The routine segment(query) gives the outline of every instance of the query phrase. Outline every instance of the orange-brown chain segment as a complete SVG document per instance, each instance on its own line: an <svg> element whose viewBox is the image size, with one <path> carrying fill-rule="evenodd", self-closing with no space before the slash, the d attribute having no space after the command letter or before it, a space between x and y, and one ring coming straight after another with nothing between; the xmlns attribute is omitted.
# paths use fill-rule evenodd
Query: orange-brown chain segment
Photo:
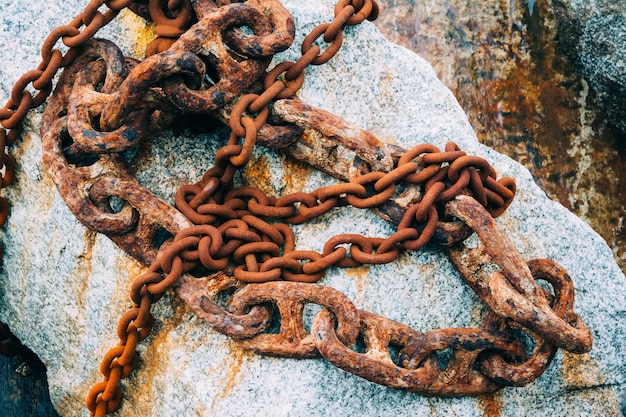
<svg viewBox="0 0 626 417"><path fill-rule="evenodd" d="M52 79L60 67L65 67L41 123L44 160L70 210L87 226L106 235L150 268L133 282L131 296L134 307L123 316L118 327L119 345L106 354L100 368L104 380L92 388L86 401L92 415L103 415L118 409L122 396L120 381L130 375L137 362L136 345L149 335L154 321L150 307L173 285L192 309L209 322L213 328L237 340L243 347L262 354L302 358L323 356L337 366L377 383L431 395L468 395L492 391L504 385L524 385L539 376L549 364L558 346L579 353L591 349L591 333L573 311L573 286L563 269L550 261L540 260L527 266L493 221L513 200L516 185L511 178L497 179L495 170L485 159L468 155L451 142L442 151L432 145L419 145L409 150L383 145L363 130L356 139L336 133L357 131L335 116L307 106L292 97L303 84L305 68L329 61L341 48L344 27L377 17L378 7L372 0L339 0L333 22L317 26L303 41L301 58L296 62L282 62L265 74L271 57L291 45L295 30L292 18L278 0L220 1L152 0L129 2L92 2L70 25L55 29L44 44L42 65L19 80L0 116L3 125L14 130L0 133L6 143L16 140L16 128L31 107L41 104L52 91ZM481 329L439 329L422 334L400 324L357 309L343 293L316 284L330 266L347 267L394 262L403 249L418 250L432 240L444 244L465 279L492 310ZM179 188L174 208L139 185L119 153L165 128L180 114L210 113L227 122L232 131L228 144L215 154L215 164L198 183ZM348 183L273 198L254 187L232 188L234 173L248 162L256 143L281 148ZM322 252L295 249L295 236L289 225L305 222L344 205L371 209L399 226L391 236L374 238L351 234L337 235L327 240ZM90 38L124 6L155 21L159 38L149 47L143 63L124 57L114 43ZM299 136L313 127L354 152L336 165L324 148L308 149L300 145ZM461 242L474 230L486 244L480 249L502 272L494 278L482 277ZM302 312L308 302L325 307L316 317L310 335L304 330ZM530 357L512 332L521 326L536 342ZM5 153L3 187L13 179L14 161ZM436 353L451 348L453 357L440 372ZM266 333L273 313L281 316L279 334ZM546 279L555 289L555 296L534 285L535 279ZM236 289L226 306L217 305L218 294ZM360 335L367 344L363 355L350 349ZM72 48L64 56L52 46L60 39ZM390 344L402 348L397 358L388 357ZM25 88L30 83L40 91L34 98ZM242 25L252 29L253 36L238 30ZM507 249L489 253L494 243ZM174 237L161 245L163 232ZM192 279L190 272L210 277ZM223 269L231 274L210 274ZM329 44L323 52L318 43ZM97 11L106 4L110 11Z"/></svg>

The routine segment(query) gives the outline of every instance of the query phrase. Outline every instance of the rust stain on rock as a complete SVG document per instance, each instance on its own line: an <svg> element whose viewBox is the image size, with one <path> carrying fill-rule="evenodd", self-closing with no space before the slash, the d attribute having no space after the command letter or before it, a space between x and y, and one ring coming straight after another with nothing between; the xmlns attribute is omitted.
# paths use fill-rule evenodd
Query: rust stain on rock
<svg viewBox="0 0 626 417"><path fill-rule="evenodd" d="M563 361L560 374L566 387L573 389L580 389L589 387L593 387L604 384L606 379L602 373L601 369L590 354L574 354L563 350Z"/></svg>
<svg viewBox="0 0 626 417"><path fill-rule="evenodd" d="M346 274L347 276L352 278L356 278L360 281L364 280L364 278L368 275L370 270L370 266L363 265L365 266L361 266L352 268L346 270Z"/></svg>
<svg viewBox="0 0 626 417"><path fill-rule="evenodd" d="M370 266L366 265L347 269L346 272L346 276L349 278L354 278L356 283L357 291L362 294L365 290L365 279L368 275L370 271Z"/></svg>
<svg viewBox="0 0 626 417"><path fill-rule="evenodd" d="M292 193L304 190L308 177L313 170L313 168L286 155L284 162L285 180L286 180L284 192L285 194Z"/></svg>
<svg viewBox="0 0 626 417"><path fill-rule="evenodd" d="M187 307L181 300L175 297L166 297L173 310L172 316L164 318L155 317L156 321L150 337L143 342L146 347L145 351L139 355L139 359L141 363L140 370L132 379L132 388L135 393L132 397L132 401L138 403L149 404L153 403L154 385L154 381L163 373L168 370L168 361L167 352L171 350L170 341L170 333L183 324L187 311ZM126 401L131 401L130 396Z"/></svg>
<svg viewBox="0 0 626 417"><path fill-rule="evenodd" d="M29 161L33 161L33 147L39 147L39 144L33 145L33 137L29 134L25 134L21 140L17 140L11 147L11 153L16 163L15 182L9 187L4 189L10 205L17 205L21 202L29 201L24 196L29 195L36 196L35 204L41 213L49 213L53 204L55 196L52 190L55 188L54 183L45 169L37 173L37 167L41 167L41 161L37 159L37 162L31 166ZM42 180L33 185L21 180L24 176L29 177L33 176ZM10 219L8 225L13 228L17 226Z"/></svg>
<svg viewBox="0 0 626 417"><path fill-rule="evenodd" d="M226 374L224 378L224 386L214 398L211 404L208 408L209 410L213 410L218 402L226 398L230 393L235 385L243 367L244 362L251 356L251 353L242 349L236 342L231 341L229 348L230 349L230 353L226 361L222 365L226 367Z"/></svg>
<svg viewBox="0 0 626 417"><path fill-rule="evenodd" d="M90 276L92 271L93 248L96 240L97 233L89 229L85 229L84 238L84 250L77 258L77 266L72 270L71 275L79 278L76 283L75 290L76 288L76 301L79 306L84 309L86 304L86 297L88 289L88 284L89 280L85 278Z"/></svg>
<svg viewBox="0 0 626 417"><path fill-rule="evenodd" d="M624 210L626 199L626 162L623 135L610 125L585 81L567 57L560 41L552 2L536 2L532 15L528 12L528 2L518 1L486 0L482 2L450 1L435 7L412 0L390 0L375 23L388 38L418 53L431 63L439 78L453 91L481 142L513 158L528 168L539 185L549 196L571 210L602 235L612 249L617 262L626 272L626 218Z"/></svg>
<svg viewBox="0 0 626 417"><path fill-rule="evenodd" d="M357 305L364 305L364 298L367 293L366 283L365 280L368 275L370 271L370 266L366 265L357 267L346 269L346 276L350 279L354 279L356 290L357 295L355 300L354 300Z"/></svg>
<svg viewBox="0 0 626 417"><path fill-rule="evenodd" d="M133 48L133 55L139 59L143 59L147 45L158 36L154 31L155 26L153 22L149 22L127 9L123 9L119 15L119 21L122 26L133 33L129 34L129 39L134 39Z"/></svg>
<svg viewBox="0 0 626 417"><path fill-rule="evenodd" d="M483 395L478 398L478 404L482 411L483 412L482 417L502 417L502 402L499 394L494 393L492 394Z"/></svg>
<svg viewBox="0 0 626 417"><path fill-rule="evenodd" d="M124 256L119 256L116 263L116 270L121 272L127 285L125 287L124 294L127 300L131 288L132 283L136 277L145 272L146 268L145 266L135 259L128 255Z"/></svg>
<svg viewBox="0 0 626 417"><path fill-rule="evenodd" d="M25 134L21 139L16 141L11 147L12 153L17 162L24 160L20 156L24 154L25 150L27 149L29 145L32 141L32 136L29 134ZM21 172L21 170L16 170L16 172Z"/></svg>
<svg viewBox="0 0 626 417"><path fill-rule="evenodd" d="M227 395L231 391L235 384L238 377L242 370L243 364L245 360L250 357L250 353L242 349L237 345L233 342L231 345L231 353L229 357L228 372L226 376L224 388L222 392L223 395Z"/></svg>
<svg viewBox="0 0 626 417"><path fill-rule="evenodd" d="M272 181L270 175L270 167L266 156L253 156L247 164L243 175L248 185L251 186L256 187L262 190L268 195L272 196L276 193L274 188L271 185Z"/></svg>

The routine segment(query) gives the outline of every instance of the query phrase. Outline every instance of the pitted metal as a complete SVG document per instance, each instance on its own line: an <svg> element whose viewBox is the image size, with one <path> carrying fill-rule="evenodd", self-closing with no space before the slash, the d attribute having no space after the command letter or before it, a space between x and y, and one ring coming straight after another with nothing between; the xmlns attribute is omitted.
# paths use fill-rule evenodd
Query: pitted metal
<svg viewBox="0 0 626 417"><path fill-rule="evenodd" d="M372 0L339 0L333 21L314 28L303 40L302 57L296 62L283 62L266 72L273 55L289 47L295 35L293 19L278 0L218 1L162 0L92 1L74 21L53 31L43 45L41 66L20 78L0 114L1 130L2 151L17 138L16 128L31 108L40 105L52 91L52 79L60 68L65 66L41 121L44 161L67 206L84 225L108 236L127 252L149 267L131 284L132 308L119 320L119 344L107 353L101 365L102 381L91 388L86 403L93 416L115 412L123 396L119 381L129 376L138 362L137 345L150 334L154 321L150 308L173 286L181 298L216 330L232 338L244 348L265 355L302 358L323 357L340 368L382 385L428 395L459 396L492 392L504 386L523 386L544 373L559 347L579 354L592 348L592 334L574 310L574 286L566 270L550 260L525 261L494 221L511 204L516 190L513 178L498 178L495 169L483 158L468 155L451 141L443 150L426 143L407 150L380 142L375 136L325 111L306 105L294 96L304 82L304 69L327 62L341 49L344 27L377 17L378 5ZM430 330L422 333L383 317L358 309L347 296L319 283L328 268L393 263L405 250L418 250L430 242L442 244L468 284L490 309L481 328ZM232 129L228 144L215 153L215 165L196 183L179 187L173 206L139 184L127 165L123 154L185 114L201 114L217 118ZM233 188L234 173L248 162L257 144L278 149L343 181L308 193L298 192L275 198L254 187ZM296 249L292 227L346 205L372 210L398 227L390 236L378 237L344 234L330 237L320 252ZM125 57L113 43L92 37L124 7L154 21L158 37L149 47L142 62ZM2 153L2 188L11 184L16 164L8 154ZM320 305L309 332L305 329L303 314L305 304ZM471 250L462 242L475 232L482 244ZM3 225L8 215L8 202L0 198L0 220ZM530 353L518 336L522 331L535 341ZM72 48L64 55L53 46L59 39ZM553 292L537 285L536 280L547 280ZM452 353L444 363L438 357L444 350ZM363 353L353 347L359 338L364 343ZM30 84L39 91L34 97L25 88ZM399 349L397 355L389 354L391 345Z"/></svg>

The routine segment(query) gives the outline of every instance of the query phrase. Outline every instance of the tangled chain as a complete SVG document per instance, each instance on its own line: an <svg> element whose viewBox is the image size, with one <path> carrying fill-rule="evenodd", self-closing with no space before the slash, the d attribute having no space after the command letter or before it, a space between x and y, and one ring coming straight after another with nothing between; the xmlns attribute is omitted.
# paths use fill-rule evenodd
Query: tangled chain
<svg viewBox="0 0 626 417"><path fill-rule="evenodd" d="M69 208L84 225L108 236L149 268L132 283L131 296L134 307L121 317L118 328L119 344L105 355L100 368L104 379L88 392L87 407L97 417L118 409L122 396L120 381L130 375L138 362L137 345L150 334L154 321L150 308L173 286L190 307L214 328L250 350L265 355L302 358L323 357L340 368L377 383L424 394L454 396L488 393L504 386L522 386L542 375L559 347L578 353L589 351L593 342L589 330L573 310L574 283L563 268L550 260L525 261L492 219L504 212L515 196L515 181L510 178L500 178L485 159L468 155L450 141L443 151L428 143L406 150L380 143L376 138L327 113L300 102L294 95L304 83L304 69L327 62L341 49L344 27L375 19L379 8L373 0L339 0L333 22L316 26L303 41L301 58L296 62L282 62L266 73L272 56L292 45L295 32L294 21L278 0L219 1L153 0L145 1L93 1L69 25L56 28L44 43L40 67L24 75L13 89L10 100L0 112L2 148L2 188L14 179L15 161L3 150L17 138L17 128L30 108L40 105L52 92L52 78L64 67L41 123L44 162ZM468 284L491 309L481 328L441 329L422 333L386 318L358 309L342 292L317 284L328 268L395 262L403 250L418 250L431 241L442 244ZM174 208L137 183L121 153L164 129L182 114L209 114L227 123L232 131L228 143L215 154L215 164L198 182L178 188ZM348 182L274 198L255 187L233 188L234 173L247 164L257 143L284 150ZM385 238L343 234L329 238L321 252L295 249L295 235L289 225L303 223L345 205L371 209L397 225L397 231ZM109 41L93 39L93 35L124 7L155 22L157 38L148 46L144 62L127 58ZM309 332L305 331L303 312L308 302L322 306ZM304 144L300 139L309 128L321 134L319 144ZM474 232L482 244L470 250L462 242ZM515 334L524 332L535 342L531 353ZM0 198L0 221L7 221L8 203ZM64 55L53 47L59 39L71 49ZM553 287L554 294L537 285L536 280L545 280ZM280 317L278 333L271 330L272 317ZM225 305L218 302L226 292L232 294ZM38 92L34 97L25 89L30 83ZM396 358L390 355L391 345L400 351Z"/></svg>

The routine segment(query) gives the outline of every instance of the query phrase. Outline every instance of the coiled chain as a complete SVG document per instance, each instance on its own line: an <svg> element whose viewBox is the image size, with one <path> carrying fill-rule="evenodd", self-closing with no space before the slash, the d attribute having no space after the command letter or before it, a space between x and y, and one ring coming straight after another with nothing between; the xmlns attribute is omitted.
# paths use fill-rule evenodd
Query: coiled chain
<svg viewBox="0 0 626 417"><path fill-rule="evenodd" d="M119 381L129 376L138 362L137 345L150 334L154 321L150 308L173 286L188 305L214 328L250 350L265 355L304 358L323 357L340 368L377 383L424 394L452 396L488 393L504 386L523 386L545 371L558 347L582 354L592 348L591 332L574 312L573 282L560 265L548 260L525 261L492 219L504 212L515 196L515 181L498 176L486 159L468 155L451 141L443 151L426 143L407 150L383 144L371 135L327 113L300 102L294 95L304 83L304 69L328 62L341 48L344 27L375 19L379 8L373 0L339 0L333 21L316 27L303 40L302 57L296 62L283 62L266 71L273 55L290 47L296 33L292 17L278 0L219 1L147 0L139 1L93 1L69 25L56 28L43 44L41 65L18 80L5 107L0 109L2 188L14 181L15 160L4 150L17 139L17 129L29 109L43 103L52 91L52 78L64 67L41 123L44 162L69 208L84 225L109 237L149 268L132 283L131 296L134 307L122 316L118 328L119 344L108 352L99 367L104 379L90 390L86 403L93 416L116 411L123 396ZM404 250L418 250L430 242L440 243L473 289L491 309L480 328L432 330L423 334L389 319L360 310L343 293L317 283L331 266L347 268L365 264L383 264L395 261ZM215 154L215 164L198 182L178 188L174 207L137 183L121 153L167 127L182 114L206 114L226 122L232 131L227 144ZM253 187L233 188L233 175L249 161L256 144L280 148L347 182L307 192L298 192L274 198ZM320 252L296 249L291 225L303 223L344 205L373 210L396 225L398 230L386 238L346 234L330 237ZM109 41L92 39L94 34L125 8L154 21L158 37L148 47L142 62L127 58ZM303 307L310 303L322 306L309 332L304 328ZM300 138L309 128L321 133L322 139L312 147L302 146ZM470 250L462 242L475 232L482 245ZM535 343L530 353L517 335L524 331ZM0 197L0 223L7 222L8 202ZM338 144L348 151L336 156L327 151ZM64 55L53 47L60 39L69 49ZM271 332L272 317L280 317L279 332ZM549 282L553 293L535 284L537 279ZM218 302L221 294L234 292L225 305ZM38 91L34 98L26 88L29 84ZM399 349L396 358L390 355L390 345ZM441 351L453 352L444 361ZM356 349L357 340L362 340L364 348Z"/></svg>

